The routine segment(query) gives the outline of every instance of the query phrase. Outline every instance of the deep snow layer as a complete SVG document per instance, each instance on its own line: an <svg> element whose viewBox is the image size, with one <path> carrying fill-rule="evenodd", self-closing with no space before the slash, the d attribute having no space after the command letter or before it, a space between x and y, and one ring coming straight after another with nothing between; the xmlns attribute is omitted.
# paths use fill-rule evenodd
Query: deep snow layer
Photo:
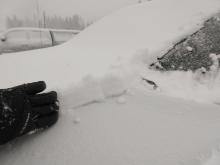
<svg viewBox="0 0 220 165"><path fill-rule="evenodd" d="M138 67L140 62L150 63L155 57L160 55L170 48L173 44L184 36L193 32L200 28L205 19L206 19L218 11L220 4L220 0L183 0L167 0L163 1L159 0L156 0L123 9L99 21L81 33L68 43L56 47L19 53L4 55L0 57L0 73L3 77L0 82L1 88L9 87L15 85L33 81L45 80L48 84L48 88L58 90L62 95L65 94L64 90L72 92L67 95L74 96L79 95L78 89L83 89L82 82L86 82L88 78L104 85L104 90L98 86L101 90L101 95L107 96L105 93L118 94L126 90L139 71ZM102 82L106 84L110 83L117 79L119 87L116 88L115 93L112 93L112 87L108 88ZM78 99L79 102L74 101L74 106L85 104L88 100L83 101L84 97ZM181 74L180 79L176 82L184 80L187 75ZM159 84L165 85L163 81ZM168 87L165 91L170 91ZM156 80L160 79L159 75ZM140 56L140 50L142 53Z"/></svg>
<svg viewBox="0 0 220 165"><path fill-rule="evenodd" d="M192 101L184 101L181 99L158 95L149 91L144 92L145 87L137 86L125 95L114 98L110 98L101 103L93 104L76 109L69 109L62 113L60 120L56 126L49 130L41 134L35 135L18 140L12 144L0 149L0 157L1 165L40 165L61 165L59 164L70 165L74 164L81 165L95 165L99 164L112 165L144 165L148 164L155 165L199 165L207 159L211 153L212 149L217 148L220 141L220 116L219 105L199 104Z"/></svg>

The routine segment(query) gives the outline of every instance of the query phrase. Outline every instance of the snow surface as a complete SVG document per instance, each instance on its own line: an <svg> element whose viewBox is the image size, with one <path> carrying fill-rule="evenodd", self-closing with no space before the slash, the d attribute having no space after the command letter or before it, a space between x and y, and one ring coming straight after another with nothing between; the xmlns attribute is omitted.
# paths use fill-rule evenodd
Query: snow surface
<svg viewBox="0 0 220 165"><path fill-rule="evenodd" d="M45 80L48 85L48 90L58 90L61 103L61 116L59 122L51 129L43 133L22 138L0 149L0 159L1 165L26 165L33 164L51 165L60 164L95 165L99 164L112 165L123 165L143 164L158 165L194 165L201 164L210 165L214 162L220 163L218 155L218 147L220 140L220 94L220 77L219 73L213 77L211 73L201 77L199 72L195 74L190 72L172 72L162 73L149 70L148 66L156 57L160 56L185 36L190 34L201 28L204 21L219 11L220 0L154 0L134 6L126 8L104 18L76 36L73 40L57 47L5 55L0 56L0 74L2 78L0 84L2 88L33 81ZM151 86L140 80L144 78L155 81L159 88L154 91Z"/></svg>
<svg viewBox="0 0 220 165"><path fill-rule="evenodd" d="M105 102L82 107L74 111L70 110L63 112L60 120L55 127L43 133L20 139L4 148L0 152L1 165L26 165L31 164L36 165L40 164L51 165L62 164L69 165L73 164L84 165L88 164L91 165L103 164L108 165L119 165L123 164L130 165L136 164L175 165L181 164L188 165L197 165L211 154L211 149L216 147L220 139L220 132L218 131L220 126L220 115L219 106L215 105L201 104L194 102L184 101L181 99L171 98L159 95L149 91L144 92L144 88L140 86L139 89L133 89L127 94L123 96L127 99L127 104L118 104L116 98L107 99Z"/></svg>
<svg viewBox="0 0 220 165"><path fill-rule="evenodd" d="M49 49L37 50L1 56L0 64L3 69L0 70L0 74L4 76L4 81L0 81L0 85L4 87L26 82L42 79L47 81L50 87L60 87L79 82L84 77L88 75L95 77L103 76L113 67L120 67L125 63L130 62L137 51L141 49L146 49L151 56L159 56L171 47L175 41L201 27L203 21L218 10L219 4L218 0L205 1L195 0L191 1L169 0L163 2L156 0L140 4L135 6L129 7L110 15L91 26L71 41L63 45Z"/></svg>

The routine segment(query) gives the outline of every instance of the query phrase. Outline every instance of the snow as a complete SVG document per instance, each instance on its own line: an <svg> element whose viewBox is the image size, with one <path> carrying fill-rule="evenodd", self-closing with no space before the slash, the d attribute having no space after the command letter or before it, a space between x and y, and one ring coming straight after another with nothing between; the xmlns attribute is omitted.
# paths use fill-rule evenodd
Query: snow
<svg viewBox="0 0 220 165"><path fill-rule="evenodd" d="M113 164L117 165L126 164L126 165L137 164L175 165L179 164L196 165L200 163L200 157L209 153L211 149L219 143L220 133L219 134L220 117L219 106L214 105L200 104L194 102L184 101L182 99L170 98L165 96L157 95L151 92L137 89L133 89L126 95L127 103L118 105L113 98L108 99L104 102L82 107L74 111L70 111L66 114L62 114L60 120L55 127L43 133L19 139L10 146L6 147L0 151L0 156L1 164L6 165L21 165L31 164L36 165L41 164L50 165L63 164L67 165L74 164L83 165L90 164L88 165L104 164L109 165ZM80 123L74 124L75 118L80 118Z"/></svg>
<svg viewBox="0 0 220 165"><path fill-rule="evenodd" d="M218 150L214 150L209 157L210 158L205 159L203 163L201 164L204 165L218 165L220 161L220 152Z"/></svg>
<svg viewBox="0 0 220 165"><path fill-rule="evenodd" d="M4 70L0 69L0 74L3 75L6 69L8 74L4 76L4 81L0 82L1 86L6 87L20 83L33 81L41 79L46 80L50 87L59 87L66 86L70 84L78 83L85 76L90 75L97 77L103 76L113 67L119 67L125 63L129 62L137 51L141 49L147 49L150 55L155 56L160 56L159 49L164 51L171 47L175 41L192 32L201 27L203 21L211 15L217 12L219 4L219 0L212 0L212 4L207 0L204 1L194 0L192 5L189 6L185 1L176 0L167 0L163 2L156 0L123 9L99 21L84 31L73 40L63 45L53 48L32 51L2 56L1 59L0 64ZM17 70L11 69L12 64L15 69Z"/></svg>
<svg viewBox="0 0 220 165"><path fill-rule="evenodd" d="M125 104L126 102L126 98L123 96L121 96L117 98L117 103L120 104Z"/></svg>
<svg viewBox="0 0 220 165"><path fill-rule="evenodd" d="M52 128L42 133L21 138L15 141L10 145L3 146L0 150L0 160L2 165L26 165L33 164L52 165L61 164L94 165L98 164L117 165L149 164L154 165L198 165L204 163L218 162L218 154L208 154L218 146L220 141L220 113L219 109L220 99L220 76L218 72L212 79L209 73L204 75L190 72L171 72L161 73L148 69L148 64L168 50L177 42L187 35L191 34L202 27L202 23L208 18L218 12L220 4L220 0L153 0L123 9L102 19L82 32L73 39L65 44L56 47L0 56L0 74L2 78L0 84L2 88L33 81L45 80L48 85L48 90L54 90L58 91L61 104L61 116L59 122ZM142 77L155 82L159 87L156 91L150 86L143 84Z"/></svg>
<svg viewBox="0 0 220 165"><path fill-rule="evenodd" d="M160 89L160 93L168 96L177 97L187 100L191 100L199 102L214 103L219 103L220 101L220 97L219 93L220 89L219 82L220 84L220 76L218 72L217 73L212 71L208 72L205 74L203 74L199 72L193 73L189 71L190 72L179 72L181 71L173 72L166 72L164 73L156 72L148 70L140 74L142 77L146 77L151 80L154 80L159 87Z"/></svg>
<svg viewBox="0 0 220 165"><path fill-rule="evenodd" d="M193 48L189 46L187 46L186 49L191 52L192 50L193 52Z"/></svg>
<svg viewBox="0 0 220 165"><path fill-rule="evenodd" d="M42 80L46 81L50 89L55 89L60 91L74 89L71 95L78 95L76 88L78 88L78 84L82 82L85 77L91 77L97 81L101 81L102 77L108 75L116 74L116 78L119 71L121 79L119 82L123 82L125 77L129 77L127 82L130 82L134 73L135 62L131 65L131 61L138 61L138 52L142 50L147 53L142 53L141 56L147 56L142 58L149 63L154 59L171 48L173 44L184 36L195 31L202 26L203 21L218 11L219 1L217 0L208 1L208 0L203 1L195 0L192 2L176 0L167 0L163 2L159 0L155 0L126 8L104 18L81 33L68 43L52 48L5 55L1 57L0 66L5 69L0 69L0 74L4 76L4 80L0 81L0 86L3 88L27 82ZM81 97L77 105L87 103ZM121 91L116 90L117 94L125 90L122 83L122 87ZM112 88L107 89L107 86L104 93L111 92ZM98 97L102 97L102 90Z"/></svg>

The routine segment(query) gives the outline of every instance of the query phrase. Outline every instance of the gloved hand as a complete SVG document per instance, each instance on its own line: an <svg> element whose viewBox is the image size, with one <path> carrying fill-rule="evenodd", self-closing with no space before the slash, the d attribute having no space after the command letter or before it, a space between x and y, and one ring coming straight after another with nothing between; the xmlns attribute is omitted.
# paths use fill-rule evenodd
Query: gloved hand
<svg viewBox="0 0 220 165"><path fill-rule="evenodd" d="M26 134L35 132L39 130L42 130L51 126L58 120L58 111L59 109L57 97L57 93L53 91L48 93L39 93L46 89L46 83L41 81L42 82L36 82L22 85L7 89L0 90L0 144L3 144L9 141Z"/></svg>

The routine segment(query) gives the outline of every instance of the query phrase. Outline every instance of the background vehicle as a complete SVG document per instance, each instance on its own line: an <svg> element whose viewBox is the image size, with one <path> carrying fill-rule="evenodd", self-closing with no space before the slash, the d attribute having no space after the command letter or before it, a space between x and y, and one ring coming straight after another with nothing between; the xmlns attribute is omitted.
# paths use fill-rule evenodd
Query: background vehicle
<svg viewBox="0 0 220 165"><path fill-rule="evenodd" d="M75 30L68 30L50 29L30 28L12 28L0 34L0 54L2 53L6 53L22 51L36 49L49 47L61 44L67 41L73 37L81 31Z"/></svg>

